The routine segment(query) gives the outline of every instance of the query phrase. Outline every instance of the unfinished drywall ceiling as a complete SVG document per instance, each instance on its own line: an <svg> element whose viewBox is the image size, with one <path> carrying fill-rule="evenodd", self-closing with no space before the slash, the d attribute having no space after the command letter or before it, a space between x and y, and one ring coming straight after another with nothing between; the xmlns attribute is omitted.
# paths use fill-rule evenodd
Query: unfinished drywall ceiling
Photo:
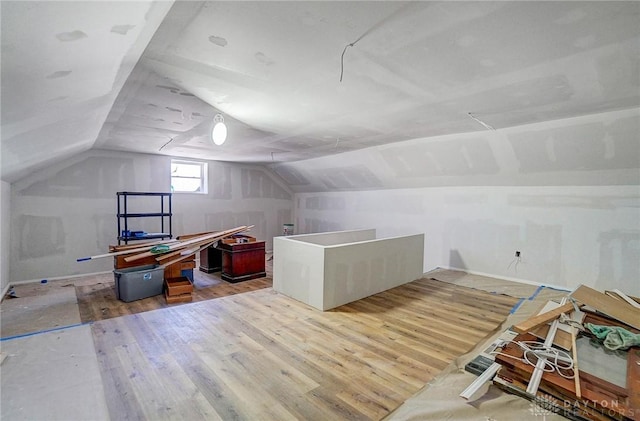
<svg viewBox="0 0 640 421"><path fill-rule="evenodd" d="M1 1L1 94L2 180L14 181L34 170L91 148L120 90L153 34L171 6L171 2L135 1L115 2Z"/></svg>
<svg viewBox="0 0 640 421"><path fill-rule="evenodd" d="M295 192L366 190L421 187L507 185L550 186L572 185L579 186L624 185L640 185L640 109L631 109L519 126L497 131L437 136L431 138L417 139L369 148L328 157L323 157L295 162L271 164L271 168L285 180Z"/></svg>
<svg viewBox="0 0 640 421"><path fill-rule="evenodd" d="M14 177L22 167L93 145L99 148L207 159L267 163L296 161L402 141L463 133L483 133L487 130L478 120L497 129L634 108L640 104L640 2L223 2L186 1L173 4L120 92L105 125L101 96L88 96L71 107L61 107L75 84L41 97L41 84L27 84L33 79L51 84L69 81L81 73L76 68L92 68L106 60L105 73L95 73L77 88L87 94L112 81L123 54L109 43L97 45L86 55L69 53L70 46L91 42L97 35L85 28L104 27L112 40L130 36L141 27L136 7L149 8L149 3L112 2L104 13L91 2L46 2L47 13L66 24L46 33L46 25L33 24L46 16L29 8L42 3L3 4L3 86L17 86L3 105L25 100L33 102L9 111L12 118L2 119L3 178ZM221 148L209 143L211 118L220 111L229 125L229 138ZM467 147L469 152L486 173L497 169L483 145ZM380 173L360 167L342 175L357 178L371 188L379 186ZM51 38L55 48L43 44L36 54L26 54L32 43ZM37 66L38 79L24 77ZM130 8L136 9L125 18L118 12ZM441 146L454 154L459 145ZM44 107L50 119L41 119ZM329 174L335 170L329 165L324 170Z"/></svg>
<svg viewBox="0 0 640 421"><path fill-rule="evenodd" d="M499 128L638 106L638 62L639 8L638 3L428 2L184 2L175 4L137 66L142 76L124 87L137 95L97 142L100 147L136 150L147 149L175 155L238 161L271 162L292 161L415 138L485 130L468 112L495 128ZM230 123L229 140L222 148L213 148L209 140L212 115L220 110ZM189 106L181 95L195 94ZM120 95L124 103L133 95Z"/></svg>

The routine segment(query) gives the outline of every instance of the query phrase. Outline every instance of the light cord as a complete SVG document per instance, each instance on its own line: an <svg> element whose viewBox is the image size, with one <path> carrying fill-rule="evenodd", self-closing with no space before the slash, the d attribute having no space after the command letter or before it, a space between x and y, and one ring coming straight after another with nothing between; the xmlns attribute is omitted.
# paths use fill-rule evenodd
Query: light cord
<svg viewBox="0 0 640 421"><path fill-rule="evenodd" d="M562 377L569 379L573 379L575 375L574 370L574 363L573 359L567 352L551 347L546 347L538 342L534 341L504 341L503 346L508 343L512 343L518 345L523 351L523 358L517 357L497 351L490 352L494 355L499 355L518 360L534 367L536 366L538 359L545 358L543 371L548 372L556 372ZM570 371L574 374L569 375L562 373Z"/></svg>

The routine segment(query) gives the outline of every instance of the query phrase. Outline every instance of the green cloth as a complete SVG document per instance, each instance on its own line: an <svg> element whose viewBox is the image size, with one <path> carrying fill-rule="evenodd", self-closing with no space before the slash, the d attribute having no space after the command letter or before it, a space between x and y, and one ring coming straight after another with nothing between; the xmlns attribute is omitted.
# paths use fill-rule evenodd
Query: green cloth
<svg viewBox="0 0 640 421"><path fill-rule="evenodd" d="M170 247L167 245L161 244L150 249L150 252L153 254L157 254L166 253L166 252L170 251Z"/></svg>
<svg viewBox="0 0 640 421"><path fill-rule="evenodd" d="M619 326L611 326L595 325L587 322L584 326L599 339L603 341L604 346L608 349L613 350L619 350L617 349L625 350L632 346L640 346L640 334L635 334Z"/></svg>

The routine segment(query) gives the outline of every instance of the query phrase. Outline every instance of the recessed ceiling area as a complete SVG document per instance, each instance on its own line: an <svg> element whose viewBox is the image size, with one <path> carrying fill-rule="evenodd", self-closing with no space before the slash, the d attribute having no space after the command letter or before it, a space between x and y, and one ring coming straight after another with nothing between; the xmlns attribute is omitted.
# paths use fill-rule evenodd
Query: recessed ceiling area
<svg viewBox="0 0 640 421"><path fill-rule="evenodd" d="M197 2L2 2L2 180L13 181L32 171L91 148L169 155L178 157L271 164L288 163L411 140L513 127L639 107L640 99L640 2ZM223 146L214 146L209 139L214 114L222 113L228 126L229 138Z"/></svg>

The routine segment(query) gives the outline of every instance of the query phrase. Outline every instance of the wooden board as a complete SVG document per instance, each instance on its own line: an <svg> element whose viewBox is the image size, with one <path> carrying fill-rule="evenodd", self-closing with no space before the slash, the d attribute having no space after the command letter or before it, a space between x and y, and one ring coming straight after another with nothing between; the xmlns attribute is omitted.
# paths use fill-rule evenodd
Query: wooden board
<svg viewBox="0 0 640 421"><path fill-rule="evenodd" d="M185 248L180 248L177 250L159 255L156 256L155 259L162 264L173 259L180 256L183 256L194 253L192 251L197 249L201 246L208 245L212 245L216 243L216 241L212 241L209 239L194 243Z"/></svg>
<svg viewBox="0 0 640 421"><path fill-rule="evenodd" d="M606 315L635 328L640 330L640 310L628 305L621 305L620 301L585 285L582 285L569 295L580 302L594 308L598 311Z"/></svg>
<svg viewBox="0 0 640 421"><path fill-rule="evenodd" d="M170 244L167 251L170 252L188 247L197 244L201 244L206 241L213 242L228 236L249 230L253 226L241 226L228 230L222 231L218 233L205 235L179 242ZM146 251L141 253L131 255L126 257L124 261L130 262L150 256L158 256L166 253L153 253L150 251Z"/></svg>
<svg viewBox="0 0 640 421"><path fill-rule="evenodd" d="M194 269L196 266L195 258L190 260L184 261L179 262L179 264L180 270L185 270Z"/></svg>
<svg viewBox="0 0 640 421"><path fill-rule="evenodd" d="M563 313L568 313L574 310L574 307L570 302L555 309L530 318L518 324L513 326L513 330L519 333L526 333L535 328L559 317Z"/></svg>
<svg viewBox="0 0 640 421"><path fill-rule="evenodd" d="M114 256L114 269L121 269L139 266L154 265L158 264L154 257L152 256L132 262L126 262L124 258L130 255L121 255L119 256Z"/></svg>
<svg viewBox="0 0 640 421"><path fill-rule="evenodd" d="M173 243L177 241L177 239L160 239L162 240L146 241L142 242L142 241L130 244L120 245L109 245L109 252L116 252L129 250L136 249L142 247L152 246L160 244L169 244Z"/></svg>
<svg viewBox="0 0 640 421"><path fill-rule="evenodd" d="M633 413L632 407L633 403L629 399L628 392L615 385L581 372L580 376L582 397L585 398L580 402L598 411L606 411L610 409L615 413L621 415ZM509 343L502 351L502 355L496 355L496 361L508 369L513 377L526 384L533 373L534 367L520 360L523 354L522 349L513 343ZM565 378L554 372L544 372L539 390L563 399L568 399L573 402L577 400L574 380ZM531 334L523 334L516 337L513 341L527 341L536 339Z"/></svg>
<svg viewBox="0 0 640 421"><path fill-rule="evenodd" d="M527 382L522 380L519 374L505 367L503 367L494 378L493 384L508 393L520 396L528 400L533 401L531 405L533 414L541 415L550 414L554 412L570 420L582 421L586 420L595 421L610 421L623 418L619 415L615 418L611 418L601 411L589 406L582 404L582 400L576 401L570 396L564 396L560 393L552 394L548 392L540 392L534 397L526 392ZM574 406L569 403L580 402L580 404Z"/></svg>
<svg viewBox="0 0 640 421"><path fill-rule="evenodd" d="M165 292L165 299L168 304L179 303L192 302L193 298L191 293L188 293L176 295L169 295L167 290L167 292Z"/></svg>
<svg viewBox="0 0 640 421"><path fill-rule="evenodd" d="M635 420L640 420L640 347L635 347L630 349L627 361L627 390L629 394L629 405L635 413Z"/></svg>
<svg viewBox="0 0 640 421"><path fill-rule="evenodd" d="M559 323L557 332L554 336L553 344L563 349L568 351L572 350L572 334L575 334L575 328L563 323ZM548 334L550 328L549 323L530 330L531 333L544 341ZM560 304L553 301L548 301L537 314L540 314L556 308L560 306ZM577 313L574 311L568 314L571 318L573 320L581 323L585 316L583 312Z"/></svg>
<svg viewBox="0 0 640 421"><path fill-rule="evenodd" d="M164 274L165 279L172 278L177 278L182 276L182 271L192 269L196 267L195 261L192 256L189 260L177 262L165 267Z"/></svg>
<svg viewBox="0 0 640 421"><path fill-rule="evenodd" d="M631 297L625 294L621 291L617 289L616 289L609 291L610 290L605 291L605 294L619 300L623 301L636 308L640 308L640 303L638 303L638 299L634 297Z"/></svg>
<svg viewBox="0 0 640 421"><path fill-rule="evenodd" d="M554 337L553 345L557 346L565 350L570 351L572 348L572 335L565 331L558 329ZM550 326L547 324L538 327L530 331L533 335L543 340L547 337L549 330Z"/></svg>
<svg viewBox="0 0 640 421"><path fill-rule="evenodd" d="M176 278L171 278L165 279L166 291L167 296L175 296L185 294L191 294L193 291L193 285L188 278L184 277L180 277Z"/></svg>
<svg viewBox="0 0 640 421"><path fill-rule="evenodd" d="M180 241L184 240L188 240L206 235L215 234L219 232L220 231L208 231L206 232L194 233L181 235L176 237L176 240L180 240Z"/></svg>

